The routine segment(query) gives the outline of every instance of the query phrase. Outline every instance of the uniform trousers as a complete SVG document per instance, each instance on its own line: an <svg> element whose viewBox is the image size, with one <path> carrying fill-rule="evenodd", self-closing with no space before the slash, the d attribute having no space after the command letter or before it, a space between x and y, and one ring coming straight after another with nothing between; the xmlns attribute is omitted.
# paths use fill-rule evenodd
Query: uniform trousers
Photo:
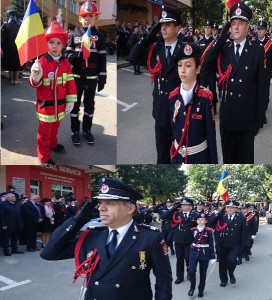
<svg viewBox="0 0 272 300"><path fill-rule="evenodd" d="M3 242L3 251L4 253L8 253L9 251L9 243L10 241L12 251L17 251L17 248L18 232L16 231L2 230Z"/></svg>
<svg viewBox="0 0 272 300"><path fill-rule="evenodd" d="M84 92L83 100L84 108L83 124L82 127L83 132L85 133L91 130L93 117L95 106L95 99L94 101L95 96L97 83L97 79L84 79L75 77L75 79L77 90L77 100L74 104L73 110L72 110L70 115L71 119L71 128L72 132L79 132L80 130L79 112L81 103L81 99Z"/></svg>
<svg viewBox="0 0 272 300"><path fill-rule="evenodd" d="M50 153L50 149L56 147L57 145L57 136L60 125L60 121L51 122L47 122L39 121L38 133L37 138L37 148L38 158L41 162L45 162L49 160L51 155Z"/></svg>
<svg viewBox="0 0 272 300"><path fill-rule="evenodd" d="M169 164L171 163L170 156L170 150L172 143L172 133L171 128L170 126L165 128L161 127L156 124L155 125L155 136L156 140L157 158L157 164Z"/></svg>
<svg viewBox="0 0 272 300"><path fill-rule="evenodd" d="M221 146L222 144L223 162L226 163L230 163L237 164L235 163L248 164L254 164L254 140L255 136L254 134L254 130L237 131L229 130L225 128L220 123Z"/></svg>
<svg viewBox="0 0 272 300"><path fill-rule="evenodd" d="M208 267L209 263L209 260L201 260L193 258L190 258L189 261L189 273L191 286L190 289L194 290L196 285L196 270L198 262L199 262L200 281L198 288L199 292L203 292L205 287L206 277Z"/></svg>
<svg viewBox="0 0 272 300"><path fill-rule="evenodd" d="M183 244L177 243L175 242L176 255L177 259L176 266L176 273L177 279L184 280L184 259L186 262L186 270L188 274L189 272L189 258L190 244Z"/></svg>
<svg viewBox="0 0 272 300"><path fill-rule="evenodd" d="M161 232L162 230L162 235L168 247L170 247L171 250L173 250L173 246L172 233L173 233L172 228L170 224L170 221L166 223L165 222L164 220L162 223Z"/></svg>
<svg viewBox="0 0 272 300"><path fill-rule="evenodd" d="M235 245L237 246L229 247L222 247L218 248L218 254L217 252L219 263L219 274L221 282L228 282L228 274L229 272L229 276L233 276L234 271L236 267L237 258L239 254L239 251L240 245Z"/></svg>
<svg viewBox="0 0 272 300"><path fill-rule="evenodd" d="M34 249L37 247L36 244L37 236L38 224L33 223L31 224L25 224L25 228L26 242L27 250Z"/></svg>

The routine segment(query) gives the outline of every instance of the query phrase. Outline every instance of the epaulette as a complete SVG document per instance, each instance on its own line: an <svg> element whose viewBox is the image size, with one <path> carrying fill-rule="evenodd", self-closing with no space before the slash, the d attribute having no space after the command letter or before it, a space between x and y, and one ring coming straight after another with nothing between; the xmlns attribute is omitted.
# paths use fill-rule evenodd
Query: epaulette
<svg viewBox="0 0 272 300"><path fill-rule="evenodd" d="M207 227L205 227L207 231L213 232L213 228Z"/></svg>
<svg viewBox="0 0 272 300"><path fill-rule="evenodd" d="M169 95L168 99L169 99L177 95L178 95L179 89L179 87L175 88L174 90L169 93Z"/></svg>
<svg viewBox="0 0 272 300"><path fill-rule="evenodd" d="M137 226L148 229L155 231L158 231L156 232L160 231L160 229L154 226L151 226L146 224L140 223L142 224L137 224Z"/></svg>
<svg viewBox="0 0 272 300"><path fill-rule="evenodd" d="M209 90L202 86L200 86L198 92L198 96L201 97L209 99L211 102L213 99L213 93Z"/></svg>

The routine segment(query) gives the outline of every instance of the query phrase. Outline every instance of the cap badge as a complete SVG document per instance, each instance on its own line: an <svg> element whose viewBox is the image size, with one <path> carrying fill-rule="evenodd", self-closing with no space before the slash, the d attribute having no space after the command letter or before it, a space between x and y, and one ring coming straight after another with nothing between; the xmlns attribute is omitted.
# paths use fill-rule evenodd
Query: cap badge
<svg viewBox="0 0 272 300"><path fill-rule="evenodd" d="M233 204L233 202L231 202L228 204L232 206Z"/></svg>
<svg viewBox="0 0 272 300"><path fill-rule="evenodd" d="M167 16L167 12L166 11L162 11L162 18L166 18Z"/></svg>
<svg viewBox="0 0 272 300"><path fill-rule="evenodd" d="M92 7L90 2L86 2L84 9L85 12L91 12L92 11Z"/></svg>
<svg viewBox="0 0 272 300"><path fill-rule="evenodd" d="M190 56L191 55L193 51L192 47L188 44L186 44L186 46L184 48L184 54L188 56Z"/></svg>
<svg viewBox="0 0 272 300"><path fill-rule="evenodd" d="M101 192L103 193L107 193L109 190L109 186L105 184L103 184L101 188Z"/></svg>
<svg viewBox="0 0 272 300"><path fill-rule="evenodd" d="M238 7L235 12L236 15L241 15L242 11L240 8L241 7Z"/></svg>

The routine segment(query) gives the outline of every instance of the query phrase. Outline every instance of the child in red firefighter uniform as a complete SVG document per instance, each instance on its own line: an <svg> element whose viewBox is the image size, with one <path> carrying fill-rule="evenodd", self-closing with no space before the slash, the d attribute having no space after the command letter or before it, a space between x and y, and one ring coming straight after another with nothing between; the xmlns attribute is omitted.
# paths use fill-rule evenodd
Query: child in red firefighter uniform
<svg viewBox="0 0 272 300"><path fill-rule="evenodd" d="M65 114L70 113L76 101L76 87L73 75L71 71L70 65L66 59L62 56L61 51L67 42L68 40L68 35L61 27L60 23L56 21L53 21L45 34L48 43L49 51L38 60L36 60L31 69L31 75L29 81L31 86L36 88L37 100L36 106L37 116L39 123L37 139L37 146L38 158L41 164L50 164L55 165L55 162L51 159L50 150L59 153L63 152L64 146L57 143L57 135L60 124L60 120L64 118Z"/></svg>
<svg viewBox="0 0 272 300"><path fill-rule="evenodd" d="M210 91L199 85L198 76L200 68L200 49L198 45L194 43L184 43L179 49L176 55L178 73L182 84L169 94L170 116L172 127L173 140L171 150L170 148L171 163L175 164L188 163L194 164L199 163L218 163L217 155L215 125L214 114L212 110L212 105L213 95Z"/></svg>

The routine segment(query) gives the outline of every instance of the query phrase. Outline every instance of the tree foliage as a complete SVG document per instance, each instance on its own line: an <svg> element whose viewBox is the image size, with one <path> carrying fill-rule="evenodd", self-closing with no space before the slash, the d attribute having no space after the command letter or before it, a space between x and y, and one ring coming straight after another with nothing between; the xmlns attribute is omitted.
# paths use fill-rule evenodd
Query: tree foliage
<svg viewBox="0 0 272 300"><path fill-rule="evenodd" d="M253 24L257 25L258 21L261 19L267 21L271 18L271 13L272 11L268 8L272 9L272 5L271 0L248 0L244 2L251 8L253 13L253 17L250 23Z"/></svg>

